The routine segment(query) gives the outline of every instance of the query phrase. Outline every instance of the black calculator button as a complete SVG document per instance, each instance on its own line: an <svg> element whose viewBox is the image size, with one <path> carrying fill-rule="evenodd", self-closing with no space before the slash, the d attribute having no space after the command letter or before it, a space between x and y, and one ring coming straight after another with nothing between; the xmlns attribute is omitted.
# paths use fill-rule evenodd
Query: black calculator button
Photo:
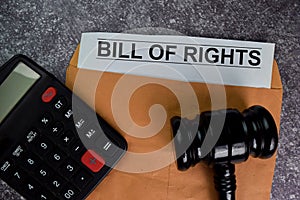
<svg viewBox="0 0 300 200"><path fill-rule="evenodd" d="M57 167L60 166L66 158L66 154L61 151L55 150L51 151L48 155L49 165L50 165L55 168L59 168Z"/></svg>
<svg viewBox="0 0 300 200"><path fill-rule="evenodd" d="M5 160L0 163L0 173L2 178L6 180L7 179L11 176L14 166L14 162L13 161L8 159L9 160Z"/></svg>
<svg viewBox="0 0 300 200"><path fill-rule="evenodd" d="M69 131L66 131L62 134L60 138L61 138L61 143L65 146L66 146L70 145L72 141L73 141L75 136L73 132L71 130L67 130Z"/></svg>
<svg viewBox="0 0 300 200"><path fill-rule="evenodd" d="M38 131L36 129L33 129L29 130L26 136L26 141L28 144L33 143L36 141L39 135Z"/></svg>
<svg viewBox="0 0 300 200"><path fill-rule="evenodd" d="M61 177L57 175L52 176L48 181L48 183L49 189L53 192L58 193L63 188L67 182Z"/></svg>
<svg viewBox="0 0 300 200"><path fill-rule="evenodd" d="M52 200L56 199L50 192L45 189L40 190L39 192L37 192L36 196L36 200Z"/></svg>
<svg viewBox="0 0 300 200"><path fill-rule="evenodd" d="M41 166L36 169L36 173L35 173L37 178L40 182L44 182L48 180L49 180L49 179L54 173L47 165L43 165Z"/></svg>
<svg viewBox="0 0 300 200"><path fill-rule="evenodd" d="M64 187L60 192L61 196L63 200L72 200L76 199L76 196L78 196L79 192L76 188L71 185L68 185Z"/></svg>
<svg viewBox="0 0 300 200"><path fill-rule="evenodd" d="M63 97L59 97L54 103L54 110L61 111L66 107L67 102L65 98Z"/></svg>
<svg viewBox="0 0 300 200"><path fill-rule="evenodd" d="M66 178L70 179L79 168L79 166L76 162L69 158L61 165L59 170L62 175Z"/></svg>
<svg viewBox="0 0 300 200"><path fill-rule="evenodd" d="M25 150L25 146L23 145L19 145L13 150L12 155L14 158L19 158L20 157L24 154Z"/></svg>
<svg viewBox="0 0 300 200"><path fill-rule="evenodd" d="M22 159L22 163L20 163L22 167L29 171L35 170L41 163L41 161L37 156L32 153L27 152L25 156Z"/></svg>
<svg viewBox="0 0 300 200"><path fill-rule="evenodd" d="M70 152L73 157L77 159L80 159L83 154L85 149L81 141L79 140L77 140L71 148L71 152Z"/></svg>
<svg viewBox="0 0 300 200"><path fill-rule="evenodd" d="M11 167L7 173L5 177L2 177L6 182L12 186L16 186L16 185L20 186L24 185L24 184L28 177L26 172L19 167L17 166L11 166Z"/></svg>
<svg viewBox="0 0 300 200"><path fill-rule="evenodd" d="M53 119L52 115L49 113L45 113L45 114L41 116L40 120L40 124L44 127L47 127L50 123L51 125L51 123Z"/></svg>
<svg viewBox="0 0 300 200"><path fill-rule="evenodd" d="M80 170L76 175L75 173L74 180L73 178L75 184L77 188L81 189L85 187L88 183L92 181L93 177L88 171L84 170Z"/></svg>
<svg viewBox="0 0 300 200"><path fill-rule="evenodd" d="M51 135L58 136L63 130L63 124L61 122L57 122L52 126L50 127L50 131Z"/></svg>
<svg viewBox="0 0 300 200"><path fill-rule="evenodd" d="M46 103L52 102L50 101L56 96L56 92L57 93L55 88L53 87L48 87L43 93L41 97L42 101Z"/></svg>
<svg viewBox="0 0 300 200"><path fill-rule="evenodd" d="M23 185L25 184L27 179L28 179L28 175L27 174L23 169L19 167L15 167L15 168L12 172L10 180L13 185L17 184L18 185L23 184Z"/></svg>
<svg viewBox="0 0 300 200"><path fill-rule="evenodd" d="M40 184L35 180L31 177L27 177L29 178L26 178L25 182L22 184L23 190L29 197L35 197L35 195L39 193L40 189Z"/></svg>
<svg viewBox="0 0 300 200"><path fill-rule="evenodd" d="M64 115L65 118L69 120L70 119L72 119L73 113L73 112L72 108L68 108L65 112Z"/></svg>
<svg viewBox="0 0 300 200"><path fill-rule="evenodd" d="M15 147L14 150L12 152L12 159L15 161L22 161L22 160L26 153L26 149L24 145L17 145L16 149Z"/></svg>
<svg viewBox="0 0 300 200"><path fill-rule="evenodd" d="M39 138L35 145L36 151L36 153L42 157L47 153L53 149L53 144L49 139L45 137L40 137L42 138Z"/></svg>

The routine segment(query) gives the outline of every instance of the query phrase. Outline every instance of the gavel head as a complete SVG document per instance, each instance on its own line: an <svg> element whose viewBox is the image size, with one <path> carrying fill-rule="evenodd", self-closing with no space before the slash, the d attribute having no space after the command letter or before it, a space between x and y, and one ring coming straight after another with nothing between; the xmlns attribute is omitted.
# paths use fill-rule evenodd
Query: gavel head
<svg viewBox="0 0 300 200"><path fill-rule="evenodd" d="M177 159L177 166L179 170L185 170L203 160L210 164L238 163L247 160L249 155L263 159L271 157L276 152L278 141L278 135L275 122L271 114L263 106L253 106L240 113L237 109L232 109L204 112L202 113L193 120L177 117L173 117L171 120L174 138L174 142ZM214 128L214 124L220 126L218 129ZM215 122L211 122L213 118Z"/></svg>

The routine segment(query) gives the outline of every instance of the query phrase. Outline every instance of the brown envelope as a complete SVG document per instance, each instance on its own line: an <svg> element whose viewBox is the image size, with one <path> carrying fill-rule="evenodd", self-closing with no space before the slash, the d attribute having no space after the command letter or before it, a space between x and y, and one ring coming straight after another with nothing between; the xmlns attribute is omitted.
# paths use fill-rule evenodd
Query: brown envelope
<svg viewBox="0 0 300 200"><path fill-rule="evenodd" d="M231 86L208 85L201 83L191 83L199 108L195 105L194 96L184 88L190 84L178 81L166 80L130 75L126 75L125 80L121 80L123 74L77 69L79 46L78 46L67 70L66 85L70 88L85 101L92 106L94 105L97 112L110 124L127 139L129 152L143 153L158 150L171 141L171 133L170 118L181 113L185 117L192 118L201 111L201 112L213 109L236 108L241 111L246 108L253 105L261 105L268 109L275 119L278 129L280 124L280 116L282 100L282 86L277 65L275 61L273 65L272 84L272 89ZM173 200L178 199L201 200L216 200L217 196L214 186L212 169L203 164L199 164L184 172L178 171L174 162L160 169L145 173L131 173L119 171L114 169L90 195L87 199L94 200L103 199L118 200L123 199L136 200ZM269 199L271 190L276 155L269 159L265 160L249 158L246 162L236 165L237 189L236 195L238 200L250 199L261 200ZM142 127L152 123L149 114L149 108L155 104L161 104L164 108L167 119L158 134L149 137L148 133L141 128L132 127L125 112L128 111L134 123ZM117 166L118 170L130 165L142 171L144 166L130 156L126 155ZM169 153L162 151L161 158L143 161L149 166L156 166L168 159ZM164 114L158 109L152 109L153 119L163 119ZM180 100L171 92L169 87L173 88L180 95L185 96L184 100ZM128 96L134 84L142 84L132 95ZM226 105L219 96L225 88L226 96ZM181 104L188 105L183 114L180 108ZM154 123L152 130L157 128ZM138 138L139 136L149 138Z"/></svg>

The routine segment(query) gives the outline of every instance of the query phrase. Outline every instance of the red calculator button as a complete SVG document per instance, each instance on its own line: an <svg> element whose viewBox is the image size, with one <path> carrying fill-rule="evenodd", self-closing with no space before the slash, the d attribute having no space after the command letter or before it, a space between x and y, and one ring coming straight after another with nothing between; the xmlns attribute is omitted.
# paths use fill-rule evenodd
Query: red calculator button
<svg viewBox="0 0 300 200"><path fill-rule="evenodd" d="M81 158L81 162L86 166L93 172L99 172L103 166L104 166L105 162L101 156L100 156L92 150L87 150Z"/></svg>
<svg viewBox="0 0 300 200"><path fill-rule="evenodd" d="M46 89L42 95L42 97L41 97L43 102L47 103L51 101L56 95L56 89L53 87L48 87L50 88Z"/></svg>

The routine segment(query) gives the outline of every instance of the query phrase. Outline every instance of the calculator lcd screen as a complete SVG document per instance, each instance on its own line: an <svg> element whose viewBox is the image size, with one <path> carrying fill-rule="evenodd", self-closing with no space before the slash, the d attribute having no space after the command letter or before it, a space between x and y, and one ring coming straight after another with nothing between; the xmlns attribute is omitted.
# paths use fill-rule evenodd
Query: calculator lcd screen
<svg viewBox="0 0 300 200"><path fill-rule="evenodd" d="M8 76L0 86L0 122L1 124L3 120L13 108L26 93L31 87L40 77L41 76L26 65L24 63L20 62Z"/></svg>

